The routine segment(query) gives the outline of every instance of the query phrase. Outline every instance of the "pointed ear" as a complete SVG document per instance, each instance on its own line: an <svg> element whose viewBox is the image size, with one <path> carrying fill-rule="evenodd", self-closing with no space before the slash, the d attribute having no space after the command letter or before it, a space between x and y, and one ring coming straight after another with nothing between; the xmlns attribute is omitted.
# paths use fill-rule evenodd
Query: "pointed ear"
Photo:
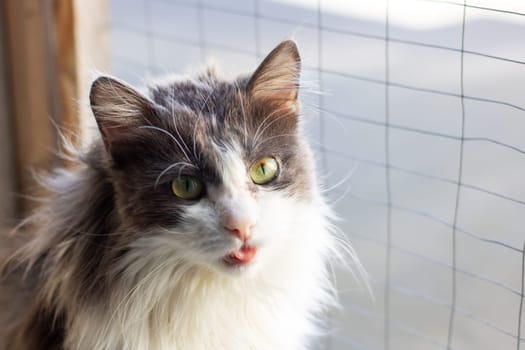
<svg viewBox="0 0 525 350"><path fill-rule="evenodd" d="M151 120L156 114L155 103L130 86L111 77L105 76L101 76L94 81L91 87L90 94L90 104L99 128L102 134L105 145L108 152L112 151L114 147L120 143L126 143L134 133L140 132L137 128L138 126L151 124Z"/></svg>
<svg viewBox="0 0 525 350"><path fill-rule="evenodd" d="M297 101L299 86L301 63L300 56L296 45L294 41L288 40L282 42L274 49L270 53L263 61L252 76L248 84L248 91L254 100L258 101L278 107L289 107L294 110L297 108Z"/></svg>

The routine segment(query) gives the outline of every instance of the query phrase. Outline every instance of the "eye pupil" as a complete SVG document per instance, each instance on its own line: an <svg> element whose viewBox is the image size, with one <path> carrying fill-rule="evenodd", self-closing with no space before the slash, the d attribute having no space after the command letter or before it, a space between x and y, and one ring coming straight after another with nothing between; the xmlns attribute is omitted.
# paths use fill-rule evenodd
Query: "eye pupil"
<svg viewBox="0 0 525 350"><path fill-rule="evenodd" d="M179 198L191 200L192 199L196 199L202 194L203 190L203 185L201 181L197 177L186 175L182 175L173 179L171 186L173 194Z"/></svg>
<svg viewBox="0 0 525 350"><path fill-rule="evenodd" d="M250 176L252 180L255 184L262 185L266 184L273 180L277 176L278 168L278 163L274 158L270 157L264 157L257 162L251 167L250 172Z"/></svg>

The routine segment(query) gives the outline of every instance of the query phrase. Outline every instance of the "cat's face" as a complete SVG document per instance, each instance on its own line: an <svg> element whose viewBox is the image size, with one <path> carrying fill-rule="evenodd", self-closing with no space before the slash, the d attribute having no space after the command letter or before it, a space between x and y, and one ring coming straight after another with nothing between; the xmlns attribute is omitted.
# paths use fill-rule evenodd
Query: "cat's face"
<svg viewBox="0 0 525 350"><path fill-rule="evenodd" d="M297 98L300 61L295 43L287 41L275 48L252 76L232 81L221 81L210 72L193 80L180 80L152 87L149 98L109 77L98 78L92 86L91 101L110 161L118 211L125 233L121 235L122 244L143 253L165 256L226 273L239 273L277 259L293 247L295 228L304 215L303 207L311 201L314 174L313 161L298 132L299 108Z"/></svg>

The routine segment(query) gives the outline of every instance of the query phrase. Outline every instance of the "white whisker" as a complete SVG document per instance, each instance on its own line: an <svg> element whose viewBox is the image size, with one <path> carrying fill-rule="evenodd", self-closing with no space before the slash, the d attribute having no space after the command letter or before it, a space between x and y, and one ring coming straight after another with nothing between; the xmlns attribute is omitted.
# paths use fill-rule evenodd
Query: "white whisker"
<svg viewBox="0 0 525 350"><path fill-rule="evenodd" d="M275 120L276 119L269 121L269 125L266 122L275 115L279 113L284 109L288 109L288 107L282 107L273 111L263 119L263 120L259 125L255 133L254 140L253 142L256 143L258 142L258 139L267 128L268 126L274 124ZM286 115L275 118L278 120L285 116L287 116Z"/></svg>
<svg viewBox="0 0 525 350"><path fill-rule="evenodd" d="M165 174L172 169L177 166L182 165L181 170L179 170L179 176L180 174L180 173L184 167L189 167L198 168L194 165L186 162L178 162L173 164L172 164L167 167L157 176L154 187L155 189L160 181L160 180L164 174Z"/></svg>
<svg viewBox="0 0 525 350"><path fill-rule="evenodd" d="M244 102L242 97L242 93L237 83L235 84L240 101L243 118L244 126L244 143L247 144L247 139L248 135L247 126L246 115L244 107Z"/></svg>
<svg viewBox="0 0 525 350"><path fill-rule="evenodd" d="M360 164L358 161L347 173L343 178L330 187L322 190L324 191L322 192L328 192L332 191L336 188L343 184L352 178ZM338 199L334 202L337 203Z"/></svg>
<svg viewBox="0 0 525 350"><path fill-rule="evenodd" d="M171 102L170 100L171 110L171 114L173 125L177 134L178 138L188 152L190 152L190 151L186 143L182 137L178 129L177 124L176 117L174 112L175 106L175 87L174 87L170 90Z"/></svg>
<svg viewBox="0 0 525 350"><path fill-rule="evenodd" d="M163 133L167 135L176 143L183 154L188 161L192 161L191 160L186 152L180 143L175 137L174 135L162 128L154 126L146 126L142 125L144 126L140 126L137 128L145 129L149 129L158 131Z"/></svg>
<svg viewBox="0 0 525 350"><path fill-rule="evenodd" d="M197 128L202 117L202 113L205 106L209 111L208 101L211 96L213 92L211 88L208 94L205 99L200 92L201 91L198 92L200 97L203 98L203 105L202 104L201 108L197 114L197 117L194 124L193 135L193 153L195 157L199 162L200 160L200 151L198 155L196 153L196 138Z"/></svg>

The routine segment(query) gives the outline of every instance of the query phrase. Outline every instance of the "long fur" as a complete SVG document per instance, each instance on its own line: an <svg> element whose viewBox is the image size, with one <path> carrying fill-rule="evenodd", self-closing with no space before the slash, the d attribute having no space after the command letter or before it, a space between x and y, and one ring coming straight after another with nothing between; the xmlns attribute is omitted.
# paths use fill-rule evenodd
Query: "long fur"
<svg viewBox="0 0 525 350"><path fill-rule="evenodd" d="M335 260L355 257L350 247L341 249L342 239L333 225L334 216L318 189L311 152L297 131L296 104L297 93L285 93L289 102L264 94L264 87L282 86L279 80L298 76L298 57L294 43L287 42L266 59L250 81L240 79L228 89L217 83L184 99L186 92L207 84L208 76L194 84L186 82L164 90L158 87L148 99L134 90L108 78L102 83L110 85L110 101L100 108L94 108L102 135L86 154L72 150L76 163L71 170L59 170L43 183L51 194L49 201L17 229L10 242L21 241L19 248L2 263L2 279L0 283L0 318L0 349L132 350L203 349L229 350L308 349L313 337L322 336L326 310L337 305L328 265ZM256 207L259 219L253 243L261 246L256 267L222 273L214 259L237 243L217 230L216 221L220 219L219 203L231 204L232 196L242 196ZM171 203L174 199L163 200L162 183L173 168L181 172L178 162L193 172L210 164L221 171L209 178L209 198L192 205ZM263 188L244 184L244 168L253 156L245 151L251 139L256 141L250 146L254 153L281 155L281 165L285 170L273 187ZM180 123L172 116L193 113L194 95L206 98L202 107L191 123ZM232 119L216 117L223 106L213 105L213 91L222 91L217 101L229 100ZM125 101L126 122L119 123L123 107L114 100ZM271 109L256 100L274 98ZM95 91L94 104L104 100L104 93ZM265 72L277 63L281 68L273 75ZM283 87L286 91L297 88L294 82ZM291 73L282 68L283 64L294 69ZM165 154L168 148L179 155ZM279 57L273 64L272 55ZM218 177L225 183L215 183Z"/></svg>

